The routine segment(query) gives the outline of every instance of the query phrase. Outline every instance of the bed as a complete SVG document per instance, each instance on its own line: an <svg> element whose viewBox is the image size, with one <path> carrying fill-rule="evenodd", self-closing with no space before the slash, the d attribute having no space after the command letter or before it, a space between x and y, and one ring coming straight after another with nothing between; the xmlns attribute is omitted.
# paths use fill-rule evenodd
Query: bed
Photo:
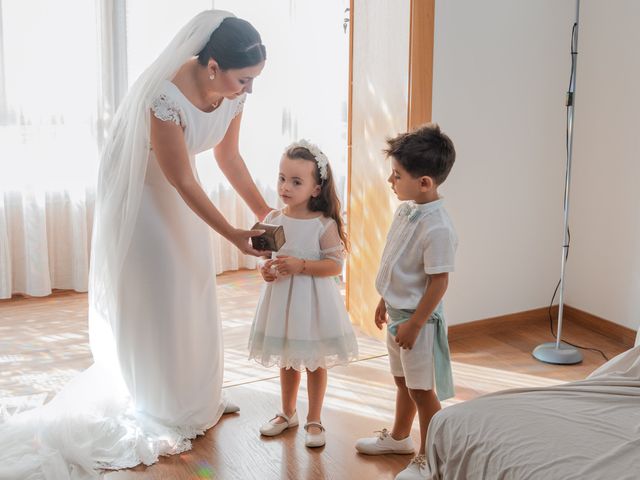
<svg viewBox="0 0 640 480"><path fill-rule="evenodd" d="M430 480L569 480L640 479L640 344L606 363L584 380L550 387L510 390L488 395L443 409L434 416L429 427L427 442L427 463Z"/></svg>

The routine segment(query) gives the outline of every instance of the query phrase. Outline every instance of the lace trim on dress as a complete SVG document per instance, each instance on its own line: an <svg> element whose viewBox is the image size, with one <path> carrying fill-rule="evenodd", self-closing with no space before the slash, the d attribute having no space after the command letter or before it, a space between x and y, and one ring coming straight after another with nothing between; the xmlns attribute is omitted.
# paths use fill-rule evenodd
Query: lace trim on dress
<svg viewBox="0 0 640 480"><path fill-rule="evenodd" d="M249 359L254 360L261 365L269 367L276 366L280 368L292 368L298 371L303 371L307 369L313 371L319 368L330 368L337 365L345 365L358 359L358 349L357 340L353 332L347 332L342 336L330 339L314 340L294 340L277 337L267 336L263 332L253 331L249 355Z"/></svg>
<svg viewBox="0 0 640 480"><path fill-rule="evenodd" d="M151 105L151 108L155 116L162 121L170 121L184 128L185 126L183 113L179 105L165 94L161 94L154 99Z"/></svg>
<svg viewBox="0 0 640 480"><path fill-rule="evenodd" d="M311 356L309 357L283 357L277 354L266 355L256 354L250 354L249 360L253 360L260 365L270 368L276 366L281 369L293 369L300 372L308 371L314 371L318 368L329 369L335 366L344 366L359 359L356 353L350 353L345 355L339 354L328 355L320 357Z"/></svg>
<svg viewBox="0 0 640 480"><path fill-rule="evenodd" d="M238 103L236 107L236 110L234 114L234 118L240 114L243 110L244 105L246 98L246 94Z"/></svg>

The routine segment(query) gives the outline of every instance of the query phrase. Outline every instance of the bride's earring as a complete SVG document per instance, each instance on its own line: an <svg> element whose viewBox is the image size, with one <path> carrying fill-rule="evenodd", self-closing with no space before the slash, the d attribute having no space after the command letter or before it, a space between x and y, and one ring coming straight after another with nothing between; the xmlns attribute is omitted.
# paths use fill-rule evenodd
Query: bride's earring
<svg viewBox="0 0 640 480"><path fill-rule="evenodd" d="M210 80L214 80L215 78L215 74L211 74L209 77Z"/></svg>

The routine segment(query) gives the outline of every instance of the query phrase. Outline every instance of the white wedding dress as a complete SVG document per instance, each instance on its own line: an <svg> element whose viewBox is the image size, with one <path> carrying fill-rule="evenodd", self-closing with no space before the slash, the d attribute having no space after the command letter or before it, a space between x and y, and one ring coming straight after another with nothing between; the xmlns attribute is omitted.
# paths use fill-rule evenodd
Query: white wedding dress
<svg viewBox="0 0 640 480"><path fill-rule="evenodd" d="M210 238L212 231L186 204L166 179L150 150L137 216L124 260L115 300L116 320L112 326L118 368L100 361L80 374L49 403L36 409L5 417L0 424L0 479L59 480L93 478L99 469L114 469L154 463L160 455L179 453L190 448L190 439L210 428L219 420L224 408L222 397L223 355L222 335L216 295L215 265ZM196 153L213 148L223 137L231 121L242 109L244 95L232 100L225 99L217 109L209 113L196 109L173 83L165 79L150 106L156 117L182 126L193 170ZM92 348L100 332L92 331Z"/></svg>
<svg viewBox="0 0 640 480"><path fill-rule="evenodd" d="M211 239L212 229L193 212L166 179L151 150L139 212L129 251L125 259L117 307L121 319L116 337L120 367L127 387L138 407L164 424L184 427L188 425L196 431L209 427L217 421L221 413L220 395L222 380L223 346L215 286L215 268ZM212 148L222 140L231 121L241 110L246 95L230 100L225 99L215 111L207 113L196 108L173 83L166 81L152 106L155 115L162 120L177 123L183 127L186 146L195 173L195 155Z"/></svg>

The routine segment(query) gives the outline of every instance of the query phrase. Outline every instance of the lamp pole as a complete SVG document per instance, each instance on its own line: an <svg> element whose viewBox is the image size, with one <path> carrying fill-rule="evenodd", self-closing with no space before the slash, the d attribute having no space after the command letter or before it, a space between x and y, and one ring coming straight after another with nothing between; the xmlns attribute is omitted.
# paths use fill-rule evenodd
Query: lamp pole
<svg viewBox="0 0 640 480"><path fill-rule="evenodd" d="M578 349L565 343L561 342L564 302L565 270L570 241L568 224L569 212L571 169L572 161L573 127L576 81L578 33L580 0L576 0L576 17L572 28L571 51L572 64L569 89L566 100L567 112L567 156L564 195L564 219L563 223L564 233L564 239L562 248L561 273L559 288L559 302L556 341L541 344L534 349L533 356L542 362L556 364L574 364L582 361L582 354Z"/></svg>

